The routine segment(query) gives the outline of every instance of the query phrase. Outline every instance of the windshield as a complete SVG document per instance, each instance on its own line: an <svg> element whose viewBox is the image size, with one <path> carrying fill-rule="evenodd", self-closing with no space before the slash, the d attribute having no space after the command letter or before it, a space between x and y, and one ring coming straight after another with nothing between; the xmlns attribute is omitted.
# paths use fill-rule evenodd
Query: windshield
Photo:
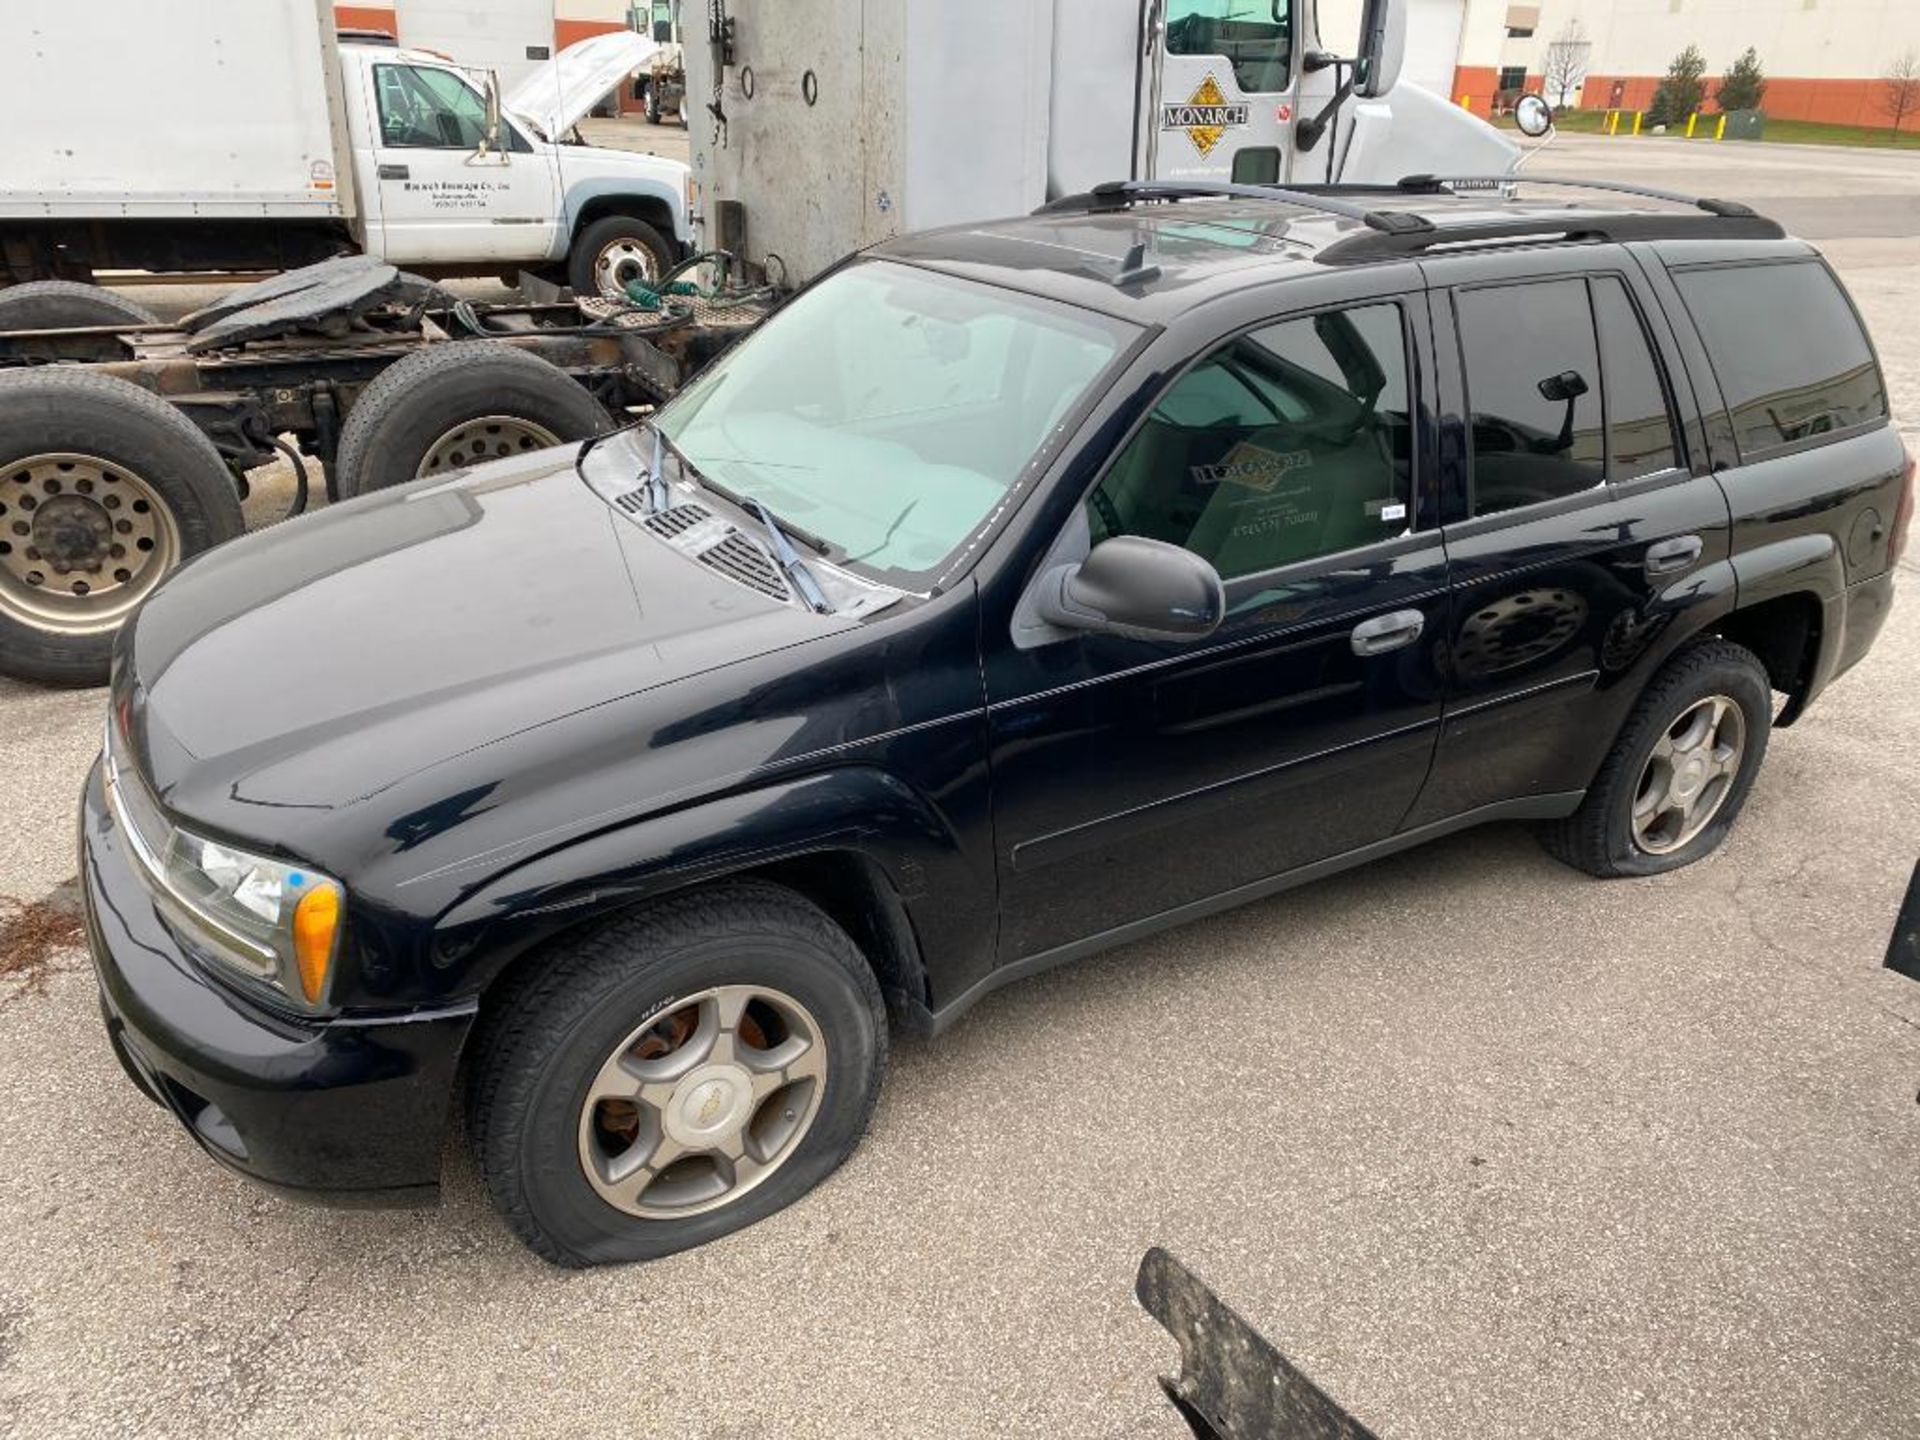
<svg viewBox="0 0 1920 1440"><path fill-rule="evenodd" d="M1237 84L1243 94L1276 93L1288 88L1291 32L1289 0L1169 0L1165 30L1165 48L1170 55L1224 56L1232 66Z"/></svg>
<svg viewBox="0 0 1920 1440"><path fill-rule="evenodd" d="M703 373L660 413L661 430L698 473L827 543L835 559L868 568L907 588L941 571L1022 475L1044 440L1135 332L1122 322L1006 291L883 261L858 264L811 287Z"/></svg>

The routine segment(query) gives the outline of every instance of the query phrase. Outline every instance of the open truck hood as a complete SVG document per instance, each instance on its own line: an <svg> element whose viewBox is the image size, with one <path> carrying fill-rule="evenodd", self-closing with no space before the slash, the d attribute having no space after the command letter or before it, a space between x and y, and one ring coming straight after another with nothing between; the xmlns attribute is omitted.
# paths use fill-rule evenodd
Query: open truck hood
<svg viewBox="0 0 1920 1440"><path fill-rule="evenodd" d="M552 141L571 130L599 101L663 47L659 43L631 31L619 30L594 36L565 48L538 68L504 97L501 107L511 115L536 129L545 138Z"/></svg>

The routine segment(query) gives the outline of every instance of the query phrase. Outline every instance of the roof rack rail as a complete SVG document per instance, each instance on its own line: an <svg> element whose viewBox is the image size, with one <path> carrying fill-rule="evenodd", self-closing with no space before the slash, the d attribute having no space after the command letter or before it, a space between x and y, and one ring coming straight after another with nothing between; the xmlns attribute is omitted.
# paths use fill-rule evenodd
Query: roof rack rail
<svg viewBox="0 0 1920 1440"><path fill-rule="evenodd" d="M1426 254L1442 249L1516 241L1626 242L1671 239L1783 239L1786 233L1778 223L1737 202L1698 198L1650 187L1552 177L1478 176L1448 177L1417 175L1403 178L1398 187L1407 194L1458 194L1462 190L1500 190L1519 181L1628 194L1684 205L1701 214L1625 210L1512 215L1437 226L1421 234L1368 233L1352 235L1329 244L1314 255L1317 263L1344 264Z"/></svg>
<svg viewBox="0 0 1920 1440"><path fill-rule="evenodd" d="M1038 208L1034 214L1067 213L1106 213L1123 210L1134 204L1195 198L1248 198L1288 204L1362 222L1371 229L1385 234L1410 236L1430 232L1436 228L1426 217L1407 211L1379 210L1352 203L1320 190L1244 184L1129 180L1104 182L1086 192L1057 199ZM1354 192L1388 194L1397 193L1397 186Z"/></svg>
<svg viewBox="0 0 1920 1440"><path fill-rule="evenodd" d="M1688 195L1670 190L1621 182L1568 177L1510 173L1495 175L1436 175L1423 173L1401 177L1395 188L1404 193L1435 194L1502 189L1517 184L1544 185L1622 194L1653 199L1695 208L1720 217L1755 217L1757 212L1740 202Z"/></svg>

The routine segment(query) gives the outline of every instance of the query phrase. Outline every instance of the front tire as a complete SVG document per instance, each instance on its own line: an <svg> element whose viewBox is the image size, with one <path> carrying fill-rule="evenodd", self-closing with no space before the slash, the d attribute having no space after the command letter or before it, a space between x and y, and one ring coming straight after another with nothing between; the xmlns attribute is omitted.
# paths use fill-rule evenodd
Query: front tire
<svg viewBox="0 0 1920 1440"><path fill-rule="evenodd" d="M1682 868L1707 856L1724 841L1744 804L1765 755L1771 728L1772 694L1765 668L1749 650L1727 641L1711 638L1686 648L1657 673L1629 716L1578 811L1542 832L1548 851L1569 865L1601 878L1651 875Z"/></svg>
<svg viewBox="0 0 1920 1440"><path fill-rule="evenodd" d="M520 1239L550 1262L569 1267L652 1259L707 1242L771 1215L817 1186L852 1152L866 1126L884 1073L888 1037L882 998L872 972L846 934L810 902L777 886L747 881L686 893L624 916L559 951L488 1000L471 1067L469 1129L491 1200Z"/></svg>
<svg viewBox="0 0 1920 1440"><path fill-rule="evenodd" d="M594 221L575 237L568 261L569 284L577 296L626 301L626 283L636 280L651 287L658 285L675 264L673 249L653 226L632 216L615 214Z"/></svg>

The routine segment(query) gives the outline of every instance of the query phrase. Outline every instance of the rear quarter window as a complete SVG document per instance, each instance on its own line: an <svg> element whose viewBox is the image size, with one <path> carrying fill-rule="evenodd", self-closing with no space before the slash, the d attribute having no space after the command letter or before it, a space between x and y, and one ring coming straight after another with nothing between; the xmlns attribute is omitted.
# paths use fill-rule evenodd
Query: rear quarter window
<svg viewBox="0 0 1920 1440"><path fill-rule="evenodd" d="M1673 277L1702 336L1729 410L1742 456L1879 421L1889 415L1884 383L1858 319L1828 269L1816 260L1675 270Z"/></svg>

